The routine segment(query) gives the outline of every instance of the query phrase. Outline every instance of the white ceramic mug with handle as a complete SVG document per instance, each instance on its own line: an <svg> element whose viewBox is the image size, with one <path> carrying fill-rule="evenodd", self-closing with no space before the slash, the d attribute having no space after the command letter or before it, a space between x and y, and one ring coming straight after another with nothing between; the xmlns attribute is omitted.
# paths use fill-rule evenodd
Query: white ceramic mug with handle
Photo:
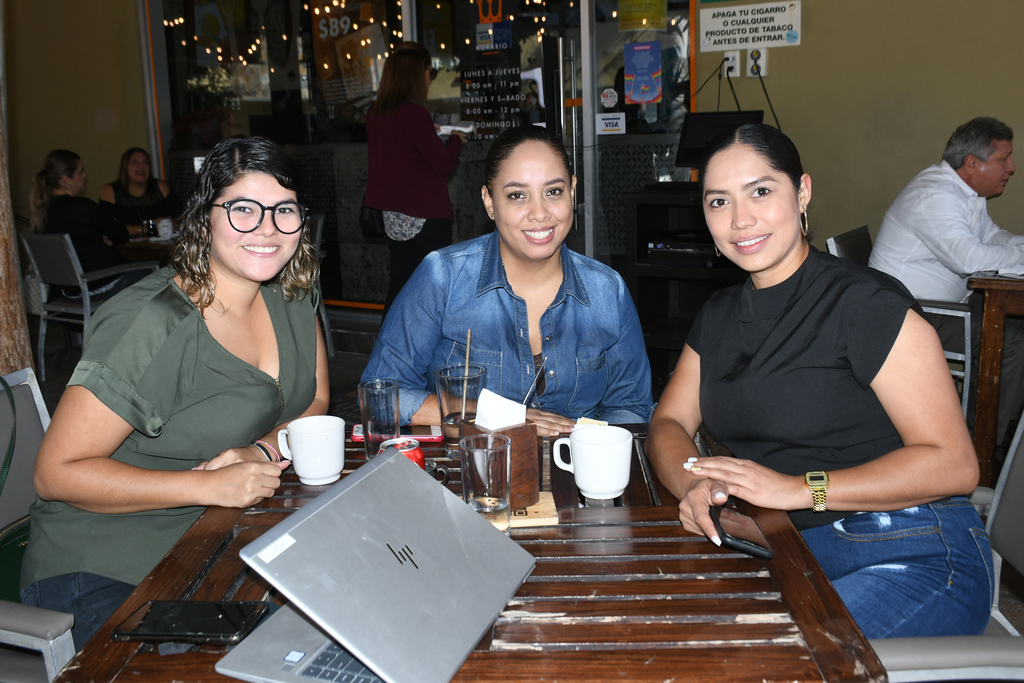
<svg viewBox="0 0 1024 683"><path fill-rule="evenodd" d="M300 418L291 422L278 433L278 445L284 459L291 460L296 473L303 484L312 485L329 484L339 479L344 465L345 431L345 421L340 417L321 415Z"/></svg>
<svg viewBox="0 0 1024 683"><path fill-rule="evenodd" d="M583 496L593 499L612 499L622 495L629 482L632 450L632 434L624 428L613 426L590 425L576 428L568 438L560 438L556 440L553 451L555 464L560 468L573 473L575 482ZM569 446L571 461L567 462L563 458L562 445Z"/></svg>

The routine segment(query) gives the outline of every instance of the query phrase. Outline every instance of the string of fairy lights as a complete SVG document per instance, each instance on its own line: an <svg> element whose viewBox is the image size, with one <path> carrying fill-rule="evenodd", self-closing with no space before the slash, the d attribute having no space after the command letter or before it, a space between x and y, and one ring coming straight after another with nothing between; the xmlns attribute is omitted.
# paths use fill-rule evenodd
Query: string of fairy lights
<svg viewBox="0 0 1024 683"><path fill-rule="evenodd" d="M315 31L318 24L323 26L321 32L327 32L332 38L359 30L361 18L353 18L346 10L346 0L321 0L322 4L312 5L312 17ZM236 61L247 67L250 59L263 57L259 53L263 45L261 38L256 38L237 56L224 54L223 47L212 44L203 48L199 35L193 35L192 39L198 47L211 55L215 54L219 63ZM546 0L525 0L520 16L520 21L532 19L536 27L537 42L542 41L548 16ZM387 45L382 53L376 55L378 59L387 58L396 41L402 41L404 37L400 26L389 29L387 20L381 20L380 24L385 33ZM184 16L163 20L164 27L173 29L185 23ZM492 17L492 21L516 21L516 16L510 13L500 17ZM365 48L373 45L373 37L367 36L360 39L360 47ZM397 20L401 22L402 0L395 0L394 6L397 10ZM365 18L365 23L374 24L376 19L372 16ZM352 60L354 56L351 51L344 53L347 59ZM310 2L303 5L304 11L310 11ZM472 39L468 37L464 39L466 45L472 44ZM576 0L569 0L569 9L573 8ZM324 62L321 67L328 70L331 64ZM468 0L470 5L476 5L479 0ZM181 40L181 46L187 46L187 38ZM287 41L289 36L282 33L282 40ZM436 8L441 11L442 3L436 3ZM440 49L447 49L445 43L440 43ZM359 2L360 14L365 3ZM612 11L612 17L617 18L617 11ZM496 0L484 0L489 5ZM672 25L678 21L673 17Z"/></svg>

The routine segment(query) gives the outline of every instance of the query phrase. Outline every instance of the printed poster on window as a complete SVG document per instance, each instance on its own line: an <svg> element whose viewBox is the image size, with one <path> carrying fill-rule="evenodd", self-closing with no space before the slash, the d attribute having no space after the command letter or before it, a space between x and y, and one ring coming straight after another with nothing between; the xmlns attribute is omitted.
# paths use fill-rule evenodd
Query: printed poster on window
<svg viewBox="0 0 1024 683"><path fill-rule="evenodd" d="M667 22L667 0L619 0L618 11L619 32L647 29L665 31Z"/></svg>
<svg viewBox="0 0 1024 683"><path fill-rule="evenodd" d="M624 82L625 104L659 103L662 99L661 79L662 75L661 62L661 44L659 40L650 42L626 44L624 52L625 65Z"/></svg>

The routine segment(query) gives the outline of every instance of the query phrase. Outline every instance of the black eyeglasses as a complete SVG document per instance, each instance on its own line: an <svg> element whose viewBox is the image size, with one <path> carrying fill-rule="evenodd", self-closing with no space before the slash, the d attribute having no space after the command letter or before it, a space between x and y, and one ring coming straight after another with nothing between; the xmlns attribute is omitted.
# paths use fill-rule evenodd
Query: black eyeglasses
<svg viewBox="0 0 1024 683"><path fill-rule="evenodd" d="M435 80L438 74L438 69L433 67L431 68L430 69L430 80L433 81Z"/></svg>
<svg viewBox="0 0 1024 683"><path fill-rule="evenodd" d="M242 233L249 233L255 231L261 224L267 211L271 212L272 221L276 229L283 234L293 234L303 228L306 218L308 209L294 201L285 201L269 207L250 199L237 199L213 205L225 209L230 224L233 229Z"/></svg>

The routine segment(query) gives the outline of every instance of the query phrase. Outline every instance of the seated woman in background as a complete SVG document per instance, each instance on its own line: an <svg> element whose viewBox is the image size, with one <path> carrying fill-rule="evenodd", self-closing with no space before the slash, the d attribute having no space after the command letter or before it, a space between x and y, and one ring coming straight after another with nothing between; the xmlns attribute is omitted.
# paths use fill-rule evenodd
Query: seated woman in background
<svg viewBox="0 0 1024 683"><path fill-rule="evenodd" d="M609 267L569 250L563 243L573 223L575 183L564 148L541 127L510 128L496 139L487 154L482 200L497 229L490 234L431 253L413 274L386 317L363 378L389 378L399 380L402 424L441 424L441 417L434 390L433 370L446 364L465 362L467 328L472 330L470 362L487 366L486 386L492 391L520 403L529 397L527 417L538 425L538 434L549 435L571 431L576 418L583 416L621 423L648 421L652 407L650 370L638 317L622 278Z"/></svg>
<svg viewBox="0 0 1024 683"><path fill-rule="evenodd" d="M50 152L45 159L44 168L34 176L30 194L32 231L50 234L68 233L84 272L120 265L126 262L115 247L126 243L130 237L126 228L100 209L96 203L86 197L77 196L85 190L87 177L81 158L73 152L59 149Z"/></svg>
<svg viewBox="0 0 1024 683"><path fill-rule="evenodd" d="M170 267L155 272L99 308L88 328L82 358L54 414L36 459L30 539L23 562L21 596L25 603L75 614L74 641L80 649L208 506L247 507L273 495L285 466L272 446L281 427L298 416L324 414L329 403L326 357L316 318L317 253L305 229L305 209L297 201L296 164L278 144L265 139L236 137L220 142L208 156L189 199Z"/></svg>
<svg viewBox="0 0 1024 683"><path fill-rule="evenodd" d="M124 153L120 162L118 178L115 182L102 186L100 193L100 206L127 228L132 235L144 235L143 220L158 220L162 218L177 219L181 211L180 202L166 182L151 177L151 162L149 154L142 148L131 148Z"/></svg>
<svg viewBox="0 0 1024 683"><path fill-rule="evenodd" d="M981 633L987 623L993 588L991 553L985 528L967 497L979 480L978 464L937 335L905 287L886 275L821 253L809 246L806 235L811 186L794 144L778 130L762 124L746 124L712 141L700 172L705 216L718 250L750 274L748 283L715 292L696 318L674 374L651 421L647 449L660 479L679 499L682 526L720 542L708 512L711 505L724 505L731 494L762 507L786 509L867 638ZM692 438L701 423L737 457L698 458Z"/></svg>

